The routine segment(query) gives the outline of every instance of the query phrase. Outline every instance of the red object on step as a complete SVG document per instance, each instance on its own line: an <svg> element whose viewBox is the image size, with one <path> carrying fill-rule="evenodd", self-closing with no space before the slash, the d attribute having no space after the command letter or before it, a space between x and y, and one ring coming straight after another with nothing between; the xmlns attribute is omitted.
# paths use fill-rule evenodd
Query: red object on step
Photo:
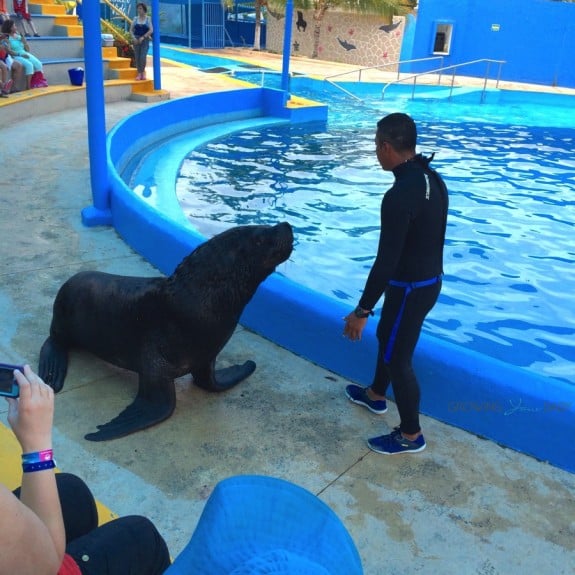
<svg viewBox="0 0 575 575"><path fill-rule="evenodd" d="M31 79L30 86L32 88L38 88L47 87L48 85L47 81L44 76L42 71L37 71L35 72L34 72Z"/></svg>

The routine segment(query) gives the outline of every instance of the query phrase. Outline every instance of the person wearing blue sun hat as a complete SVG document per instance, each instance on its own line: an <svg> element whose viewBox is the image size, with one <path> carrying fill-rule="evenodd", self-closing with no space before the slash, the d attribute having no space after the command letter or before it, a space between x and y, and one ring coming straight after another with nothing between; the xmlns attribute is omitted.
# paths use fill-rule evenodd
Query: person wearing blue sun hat
<svg viewBox="0 0 575 575"><path fill-rule="evenodd" d="M317 497L305 489L287 481L267 476L245 475L228 478L218 483L207 502L190 541L164 575L363 575L361 560L352 538L336 514Z"/></svg>

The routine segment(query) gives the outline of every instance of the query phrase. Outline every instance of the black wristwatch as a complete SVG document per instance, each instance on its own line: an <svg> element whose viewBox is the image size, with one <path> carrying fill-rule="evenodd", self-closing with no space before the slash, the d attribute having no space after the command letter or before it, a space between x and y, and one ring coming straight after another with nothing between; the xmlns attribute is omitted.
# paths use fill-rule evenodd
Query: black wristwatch
<svg viewBox="0 0 575 575"><path fill-rule="evenodd" d="M369 310L365 310L359 306L357 306L354 310L354 315L358 318L363 319L369 317L370 315L373 316L373 311Z"/></svg>

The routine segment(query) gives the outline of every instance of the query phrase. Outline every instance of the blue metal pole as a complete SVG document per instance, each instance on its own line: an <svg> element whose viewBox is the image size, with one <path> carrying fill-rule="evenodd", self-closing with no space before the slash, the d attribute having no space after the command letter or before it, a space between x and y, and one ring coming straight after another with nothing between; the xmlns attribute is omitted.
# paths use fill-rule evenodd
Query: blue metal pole
<svg viewBox="0 0 575 575"><path fill-rule="evenodd" d="M154 32L152 41L153 57L154 90L161 90L160 53L160 4L159 0L152 0L152 24Z"/></svg>
<svg viewBox="0 0 575 575"><path fill-rule="evenodd" d="M93 205L82 210L82 221L87 226L110 225L112 221L110 206L110 188L106 157L106 132L104 87L100 17L100 0L85 0L82 4L82 19L83 25L86 89L90 175Z"/></svg>
<svg viewBox="0 0 575 575"><path fill-rule="evenodd" d="M293 0L287 0L286 7L283 51L281 88L285 93L285 103L289 98L289 70L291 47L293 11Z"/></svg>

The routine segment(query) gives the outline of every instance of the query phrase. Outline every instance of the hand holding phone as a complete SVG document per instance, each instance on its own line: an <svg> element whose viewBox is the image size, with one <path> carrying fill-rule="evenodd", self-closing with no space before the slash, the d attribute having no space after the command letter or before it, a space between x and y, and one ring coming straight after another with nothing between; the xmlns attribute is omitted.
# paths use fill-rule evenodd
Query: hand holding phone
<svg viewBox="0 0 575 575"><path fill-rule="evenodd" d="M16 398L19 396L19 387L14 376L14 370L19 370L23 373L23 367L9 364L0 364L0 396Z"/></svg>

